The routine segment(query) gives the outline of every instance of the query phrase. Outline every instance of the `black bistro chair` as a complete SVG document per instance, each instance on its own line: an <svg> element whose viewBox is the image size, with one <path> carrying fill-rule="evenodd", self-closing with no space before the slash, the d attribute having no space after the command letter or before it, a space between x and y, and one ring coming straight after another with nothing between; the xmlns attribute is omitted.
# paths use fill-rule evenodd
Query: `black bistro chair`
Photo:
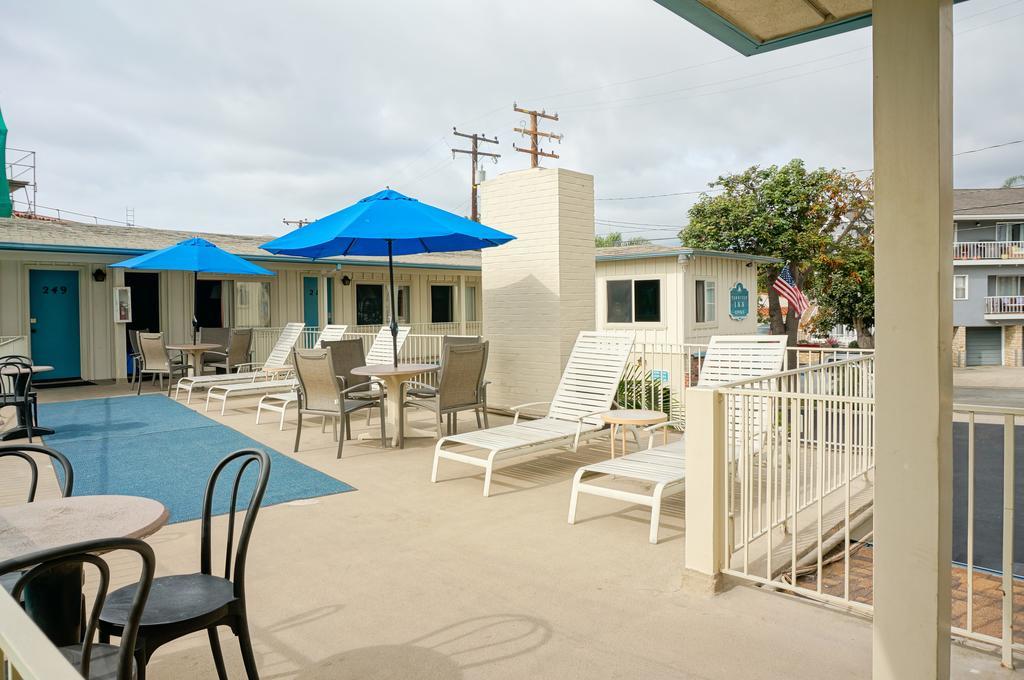
<svg viewBox="0 0 1024 680"><path fill-rule="evenodd" d="M247 552L256 517L269 479L271 459L264 451L244 449L229 454L214 469L207 484L202 510L200 569L198 573L155 578L142 618L134 648L139 680L144 680L146 666L153 653L164 644L194 632L207 630L218 676L222 680L227 678L217 630L217 626L228 626L238 638L247 675L250 680L259 680L247 622L244 580ZM212 522L214 494L220 474L235 460L238 466L231 488L223 578L214 574L212 547ZM127 629L137 588L133 585L117 590L109 596L100 616L100 641L108 643L110 636L121 636ZM256 480L237 538L237 547L232 555L235 539L235 515L242 476L250 465L256 466Z"/></svg>
<svg viewBox="0 0 1024 680"><path fill-rule="evenodd" d="M24 422L27 432L28 440L32 442L35 412L37 408L37 395L32 390L33 373L31 360L21 356L5 356L0 359L0 407L9 406L14 406L17 411L19 424Z"/></svg>
<svg viewBox="0 0 1024 680"><path fill-rule="evenodd" d="M38 485L39 474L37 462L30 454L35 453L44 454L52 459L55 467L59 464L63 473L63 482L60 489L61 497L67 497L72 494L73 484L73 469L69 460L61 453L51 448L36 444L10 444L0 446L0 459L7 458L19 458L28 465L30 472L30 478L26 503L34 502ZM0 575L0 585L9 593L13 592L14 587L20 575L16 573Z"/></svg>
<svg viewBox="0 0 1024 680"><path fill-rule="evenodd" d="M52 448L37 444L8 444L0 446L0 458L13 457L22 459L28 466L30 470L30 480L27 498L28 503L34 502L37 490L39 474L38 466L35 460L30 454L37 453L45 455L52 459L55 466L59 465L63 474L63 482L60 489L61 497L67 497L72 494L73 486L73 469L69 460L60 452Z"/></svg>
<svg viewBox="0 0 1024 680"><path fill-rule="evenodd" d="M17 580L11 595L20 602L26 589L37 578L57 569L92 565L98 573L98 582L92 607L86 620L81 644L59 647L60 651L84 678L92 680L133 680L136 676L134 646L140 621L151 586L155 569L155 558L152 549L143 540L128 538L110 538L88 541L39 552L5 562L0 568L3 575L17 575ZM125 623L119 646L94 642L100 615L109 588L110 570L106 561L97 555L121 550L134 552L139 556L141 564L140 579L126 608Z"/></svg>

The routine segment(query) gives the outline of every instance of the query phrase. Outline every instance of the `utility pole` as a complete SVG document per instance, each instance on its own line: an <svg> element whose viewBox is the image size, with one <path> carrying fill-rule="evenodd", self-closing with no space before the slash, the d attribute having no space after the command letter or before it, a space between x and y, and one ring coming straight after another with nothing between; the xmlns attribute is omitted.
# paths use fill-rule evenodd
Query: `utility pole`
<svg viewBox="0 0 1024 680"><path fill-rule="evenodd" d="M453 135L471 140L471 150L457 149L452 149L453 157L457 153L469 154L471 158L472 173L471 178L471 220L479 222L477 191L480 178L478 176L478 156L491 157L496 164L500 154L478 151L478 142L484 142L498 144L498 138L490 139L483 135L461 133L453 126Z"/></svg>
<svg viewBox="0 0 1024 680"><path fill-rule="evenodd" d="M289 227L296 226L300 228L305 226L311 222L311 220L306 219L290 220L286 218L281 221Z"/></svg>
<svg viewBox="0 0 1024 680"><path fill-rule="evenodd" d="M538 138L543 137L561 142L563 135L538 130L538 119L542 118L547 120L558 121L558 114L548 114L543 110L539 111L520 108L514 103L513 108L515 112L523 113L530 115L530 128L514 128L514 131L530 137L531 145L529 149L519 147L514 145L515 151L531 154L531 168L537 168L539 157L560 158L557 154L543 151L539 147Z"/></svg>

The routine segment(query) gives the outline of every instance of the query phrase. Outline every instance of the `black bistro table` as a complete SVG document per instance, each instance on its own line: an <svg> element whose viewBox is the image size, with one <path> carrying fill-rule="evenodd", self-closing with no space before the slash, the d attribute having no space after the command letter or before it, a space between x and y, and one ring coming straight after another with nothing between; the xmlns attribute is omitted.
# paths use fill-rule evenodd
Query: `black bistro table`
<svg viewBox="0 0 1024 680"><path fill-rule="evenodd" d="M0 435L0 441L9 441L15 439L27 438L28 434L27 424L21 411L18 410L17 425L13 428ZM33 435L38 435L43 436L56 434L52 428L42 427L37 423L33 423ZM45 373L54 370L54 367L49 365L32 365L31 368L33 374ZM9 366L3 369L3 375L11 376L24 370Z"/></svg>

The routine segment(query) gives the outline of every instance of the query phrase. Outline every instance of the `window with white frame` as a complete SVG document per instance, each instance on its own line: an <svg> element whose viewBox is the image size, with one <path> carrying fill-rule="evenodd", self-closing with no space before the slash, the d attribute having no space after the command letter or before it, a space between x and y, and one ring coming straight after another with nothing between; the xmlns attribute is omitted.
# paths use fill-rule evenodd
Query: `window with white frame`
<svg viewBox="0 0 1024 680"><path fill-rule="evenodd" d="M993 297L1003 297L1024 295L1024 277L1018 276L989 276L987 281L988 285L988 296Z"/></svg>
<svg viewBox="0 0 1024 680"><path fill-rule="evenodd" d="M953 277L954 281L954 300L964 300L968 299L968 276L964 275L956 275Z"/></svg>
<svg viewBox="0 0 1024 680"><path fill-rule="evenodd" d="M606 318L608 323L661 323L661 310L660 279L625 279L606 281Z"/></svg>
<svg viewBox="0 0 1024 680"><path fill-rule="evenodd" d="M699 279L695 281L695 323L706 323L715 322L717 318L716 309L716 286L714 281Z"/></svg>
<svg viewBox="0 0 1024 680"><path fill-rule="evenodd" d="M270 290L271 286L269 282L236 280L234 284L233 307L233 317L232 322L235 327L268 327L270 323Z"/></svg>

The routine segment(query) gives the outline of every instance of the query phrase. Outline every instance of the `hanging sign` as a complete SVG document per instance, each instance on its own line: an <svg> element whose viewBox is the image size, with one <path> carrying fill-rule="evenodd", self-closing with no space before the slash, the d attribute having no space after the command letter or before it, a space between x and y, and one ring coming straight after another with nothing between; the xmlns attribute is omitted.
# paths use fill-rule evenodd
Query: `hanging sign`
<svg viewBox="0 0 1024 680"><path fill-rule="evenodd" d="M730 289L730 317L734 320L744 320L749 314L749 292L742 283L738 282Z"/></svg>

